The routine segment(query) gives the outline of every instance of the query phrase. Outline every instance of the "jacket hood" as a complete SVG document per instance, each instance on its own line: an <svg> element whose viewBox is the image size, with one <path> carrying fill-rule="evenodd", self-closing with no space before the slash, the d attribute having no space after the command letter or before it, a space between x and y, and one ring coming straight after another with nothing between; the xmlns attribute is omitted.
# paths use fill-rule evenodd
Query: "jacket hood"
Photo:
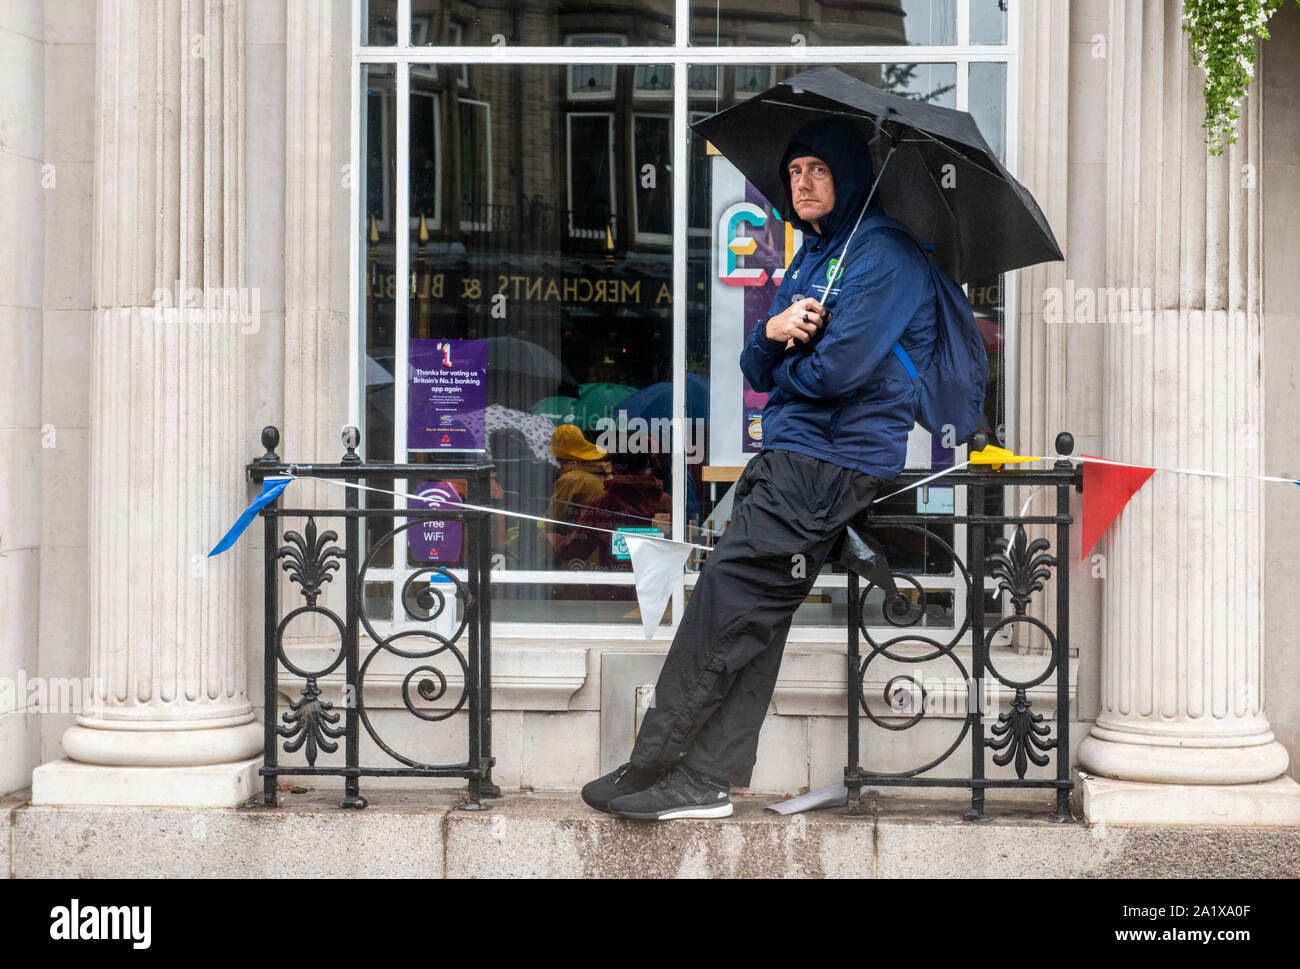
<svg viewBox="0 0 1300 969"><path fill-rule="evenodd" d="M842 118L831 118L813 122L796 131L782 160L780 172L784 190L784 211L790 222L805 233L817 237L810 224L797 216L794 209L788 171L788 161L808 149L829 164L835 193L833 210L818 221L822 239L831 239L840 234L851 230L874 181L874 170L867 142L860 130L854 123ZM867 216L885 213L874 196L867 211Z"/></svg>

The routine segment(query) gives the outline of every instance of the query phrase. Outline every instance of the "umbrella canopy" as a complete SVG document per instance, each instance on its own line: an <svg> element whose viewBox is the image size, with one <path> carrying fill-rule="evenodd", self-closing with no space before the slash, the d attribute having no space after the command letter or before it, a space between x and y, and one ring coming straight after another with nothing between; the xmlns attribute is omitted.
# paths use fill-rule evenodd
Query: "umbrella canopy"
<svg viewBox="0 0 1300 969"><path fill-rule="evenodd" d="M531 409L533 414L544 416L557 424L572 423L587 431L597 429L596 422L612 415L617 405L636 392L636 387L603 382L593 382L580 385L580 393L576 398L565 396L549 397L537 402Z"/></svg>
<svg viewBox="0 0 1300 969"><path fill-rule="evenodd" d="M642 418L647 420L656 419L670 419L672 415L672 382L660 382L646 387L625 399L615 410L626 411L628 419ZM709 412L709 383L702 376L688 372L686 386L686 417L691 418L701 418L707 420Z"/></svg>
<svg viewBox="0 0 1300 969"><path fill-rule="evenodd" d="M708 140L779 210L785 206L781 162L791 136L807 123L837 116L857 123L869 143L874 169L880 178L876 196L887 214L907 226L924 243L934 243L933 261L959 283L1042 262L1064 258L1047 221L1032 196L1010 175L986 142L970 114L890 94L833 68L819 68L795 76L758 95L691 126Z"/></svg>
<svg viewBox="0 0 1300 969"><path fill-rule="evenodd" d="M508 375L515 379L522 378L535 380L555 385L554 389L562 393L567 390L577 390L577 384L573 377L554 354L533 342L510 336L491 337L487 341L487 363L490 375L499 376Z"/></svg>
<svg viewBox="0 0 1300 969"><path fill-rule="evenodd" d="M577 398L570 396L553 396L542 399L535 403L531 409L533 414L546 418L555 426L561 424L574 423L576 418L575 409Z"/></svg>

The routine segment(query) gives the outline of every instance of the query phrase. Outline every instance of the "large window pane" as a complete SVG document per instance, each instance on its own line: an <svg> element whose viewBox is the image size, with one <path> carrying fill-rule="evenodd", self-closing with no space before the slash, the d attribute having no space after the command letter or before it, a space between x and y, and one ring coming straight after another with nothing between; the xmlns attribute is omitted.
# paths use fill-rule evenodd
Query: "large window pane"
<svg viewBox="0 0 1300 969"><path fill-rule="evenodd" d="M985 416L991 439L1000 446L1006 442L1006 394L1004 356L1005 334L1005 274L976 280L966 287L984 338L990 369L988 391L986 395ZM1002 162L1006 163L1006 63L970 63L969 68L969 109L986 140Z"/></svg>
<svg viewBox="0 0 1300 969"><path fill-rule="evenodd" d="M397 44L398 32L397 20L398 12L398 0L361 0L361 14L360 19L362 36L361 40L362 44L373 46L393 46Z"/></svg>
<svg viewBox="0 0 1300 969"><path fill-rule="evenodd" d="M956 45L956 0L884 0L867 3L846 3L823 0L794 4L778 0L694 0L691 5L691 43L696 46L722 46L737 45L776 46L799 45L811 46Z"/></svg>
<svg viewBox="0 0 1300 969"><path fill-rule="evenodd" d="M364 177L361 196L360 227L364 263L361 288L365 354L362 369L364 396L362 443L367 460L394 461L394 385L396 325L395 314L398 281L396 273L396 77L394 65L364 65L361 72L360 123ZM392 527L391 520L366 519L367 538L372 544ZM369 507L393 507L390 496L367 494ZM375 564L386 568L392 565L392 545L384 545ZM420 104L422 111L430 110L430 104Z"/></svg>
<svg viewBox="0 0 1300 969"><path fill-rule="evenodd" d="M490 45L563 46L570 35L596 33L620 34L623 43L638 46L670 45L674 42L673 0L572 0L556 3L540 3L533 0L411 0L411 45L416 46L466 45L479 46Z"/></svg>
<svg viewBox="0 0 1300 969"><path fill-rule="evenodd" d="M671 534L671 344L672 123L663 94L671 94L672 66L611 65L604 95L575 90L569 65L411 65L410 72L408 283L399 287L394 279L395 89L392 66L368 68L363 154L367 161L365 231L376 234L368 255L367 456L436 464L440 451L482 447L495 466L493 494L505 509L557 520L559 524L502 517L493 526L495 618L503 621L639 622L633 585L610 583L512 583L511 571L631 572L623 541L609 532L632 529ZM394 381L395 296L406 292L412 375ZM408 395L408 452L394 454L394 390ZM436 553L412 541L404 567L412 569ZM426 374L448 366L448 393L430 391ZM437 560L455 566L461 551L445 541L436 549ZM691 480L684 504L697 517L699 484ZM440 484L432 477L408 483L416 493ZM393 596L378 579L375 600ZM451 383L474 384L474 392L457 390Z"/></svg>
<svg viewBox="0 0 1300 969"><path fill-rule="evenodd" d="M880 80L874 83L886 90L904 97L950 108L956 108L956 65L951 63L913 63L880 65Z"/></svg>
<svg viewBox="0 0 1300 969"><path fill-rule="evenodd" d="M990 63L975 62L969 65L969 110L985 139L1001 161L1006 164L1006 64L1002 62Z"/></svg>
<svg viewBox="0 0 1300 969"><path fill-rule="evenodd" d="M365 263L363 283L366 360L364 368L365 398L365 424L363 442L369 460L393 461L393 405L395 342L395 302L398 286L395 274L396 168L396 86L394 65L367 65L362 68L361 127L364 143L362 154L365 178L361 200L361 230ZM421 193L425 185L424 166L421 162ZM427 112L429 105L422 103L420 109Z"/></svg>
<svg viewBox="0 0 1300 969"><path fill-rule="evenodd" d="M970 0L970 43L977 45L1005 45L1007 41L1008 8L1011 0Z"/></svg>

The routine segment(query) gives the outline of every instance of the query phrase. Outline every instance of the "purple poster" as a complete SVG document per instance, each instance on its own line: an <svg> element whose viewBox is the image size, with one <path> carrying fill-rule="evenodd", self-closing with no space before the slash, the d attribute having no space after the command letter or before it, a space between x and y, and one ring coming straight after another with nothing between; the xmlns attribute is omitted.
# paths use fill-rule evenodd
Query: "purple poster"
<svg viewBox="0 0 1300 969"><path fill-rule="evenodd" d="M435 340L411 339L409 353L409 379L407 448L411 451L482 450L486 448L485 431L487 340Z"/></svg>
<svg viewBox="0 0 1300 969"><path fill-rule="evenodd" d="M460 561L463 522L431 520L417 523L407 531L412 556L416 561L454 563ZM452 484L445 482L421 482L413 492L424 500L424 506L432 508L459 507L461 503L458 492ZM417 503L412 503L412 507L418 507Z"/></svg>

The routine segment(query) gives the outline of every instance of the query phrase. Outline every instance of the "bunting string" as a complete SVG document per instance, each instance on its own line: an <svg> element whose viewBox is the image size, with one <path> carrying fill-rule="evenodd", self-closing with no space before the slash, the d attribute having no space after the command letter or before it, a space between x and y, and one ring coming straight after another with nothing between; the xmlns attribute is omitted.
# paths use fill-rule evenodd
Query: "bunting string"
<svg viewBox="0 0 1300 969"><path fill-rule="evenodd" d="M296 473L296 466L290 466L285 476L265 479L262 492L209 555L215 555L230 548L260 510L276 499L292 480L314 480L353 490L404 499L414 506L393 509L393 517L405 517L403 513L423 508L473 511L613 535L622 535L629 550L646 642L651 639L671 595L671 590L692 549L712 551L710 546L655 536L638 535L585 523L564 521L496 507L462 503L453 506L428 497L331 478ZM1080 454L1072 460L1096 466L1099 477L1085 490L1082 523L1081 559L1086 555L1136 492L1156 470L1189 475L1300 484L1300 480L1277 476L1169 467L1151 467ZM1010 463L1029 463L1053 460L1045 457L1016 455L1004 449L992 446L971 454L970 459L925 477L916 482L874 499L873 504L921 487L973 464L999 466ZM1040 487L1034 486L1022 505L1019 517L1023 518ZM1125 469L1126 473L1100 471L1103 466Z"/></svg>

